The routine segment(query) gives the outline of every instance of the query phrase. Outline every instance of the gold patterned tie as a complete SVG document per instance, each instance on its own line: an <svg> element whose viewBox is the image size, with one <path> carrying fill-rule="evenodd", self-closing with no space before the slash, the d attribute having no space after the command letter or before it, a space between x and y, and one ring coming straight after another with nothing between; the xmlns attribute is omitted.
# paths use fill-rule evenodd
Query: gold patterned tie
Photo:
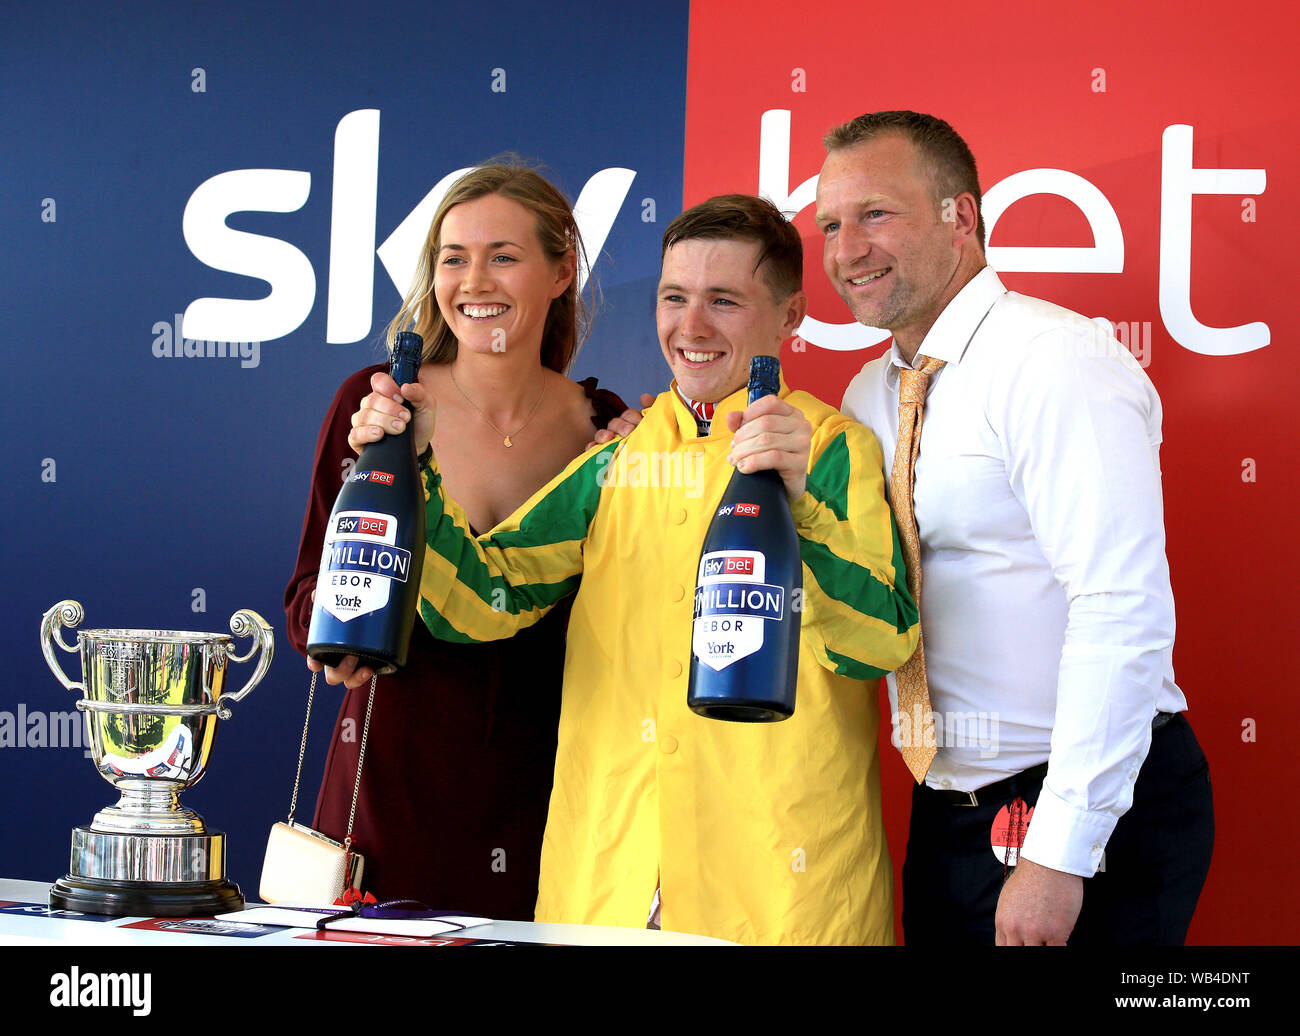
<svg viewBox="0 0 1300 1036"><path fill-rule="evenodd" d="M930 378L946 361L918 355L919 369L899 368L899 429L890 482L892 504L901 539L909 588L919 611L922 580L918 533L913 504L916 462L919 451L924 407ZM923 638L911 657L896 672L897 706L900 714L899 727L901 755L918 784L923 781L936 753L933 716L928 688Z"/></svg>

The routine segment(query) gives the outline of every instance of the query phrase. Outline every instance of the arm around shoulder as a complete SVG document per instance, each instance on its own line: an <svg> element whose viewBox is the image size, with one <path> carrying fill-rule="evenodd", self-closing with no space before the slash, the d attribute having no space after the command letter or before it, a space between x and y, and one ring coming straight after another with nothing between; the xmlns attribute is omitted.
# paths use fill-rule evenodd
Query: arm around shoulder
<svg viewBox="0 0 1300 1036"><path fill-rule="evenodd" d="M895 524L884 494L881 451L873 434L860 424L838 416L814 430L807 489L792 507L805 568L804 627L821 664L834 673L860 679L877 678L901 665L915 649L919 634L918 612L906 585L905 569Z"/></svg>

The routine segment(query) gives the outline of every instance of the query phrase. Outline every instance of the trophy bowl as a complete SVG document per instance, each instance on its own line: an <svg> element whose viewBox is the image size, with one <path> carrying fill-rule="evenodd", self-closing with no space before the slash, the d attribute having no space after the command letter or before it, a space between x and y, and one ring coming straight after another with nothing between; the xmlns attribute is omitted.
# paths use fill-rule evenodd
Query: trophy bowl
<svg viewBox="0 0 1300 1036"><path fill-rule="evenodd" d="M42 652L53 673L66 688L83 693L76 707L85 714L91 754L99 773L121 794L118 802L98 812L90 825L73 830L71 871L51 889L51 906L83 912L114 915L195 916L239 908L244 903L237 886L225 879L225 835L209 828L198 814L179 805L179 793L204 776L220 720L231 718L229 704L240 701L264 677L273 656L273 632L261 617L249 610L237 611L229 623L234 637L254 636L247 653L237 655L233 637L225 634L139 629L78 630L76 646L65 643L61 629L79 626L84 612L76 601L61 601L44 614L41 630ZM224 692L228 663L248 662L260 650L260 658L248 682L237 692ZM81 654L83 680L74 682L63 673L53 650Z"/></svg>

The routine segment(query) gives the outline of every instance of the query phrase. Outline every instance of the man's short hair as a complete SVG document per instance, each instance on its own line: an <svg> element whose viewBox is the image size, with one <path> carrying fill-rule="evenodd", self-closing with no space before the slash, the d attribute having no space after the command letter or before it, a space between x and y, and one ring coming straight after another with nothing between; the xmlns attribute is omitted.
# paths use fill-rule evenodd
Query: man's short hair
<svg viewBox="0 0 1300 1036"><path fill-rule="evenodd" d="M908 111L883 111L864 114L829 131L822 140L829 153L872 140L881 135L897 133L911 140L923 157L931 173L936 202L941 205L945 199L953 198L962 193L969 193L975 198L977 213L977 240L982 249L985 243L985 230L981 206L981 195L975 159L969 147L949 123L932 115Z"/></svg>
<svg viewBox="0 0 1300 1036"><path fill-rule="evenodd" d="M803 250L799 233L775 205L766 199L744 194L730 194L711 198L684 211L669 224L663 236L661 259L670 247L682 241L694 239L735 239L756 242L760 247L755 272L761 269L775 301L782 301L802 288Z"/></svg>

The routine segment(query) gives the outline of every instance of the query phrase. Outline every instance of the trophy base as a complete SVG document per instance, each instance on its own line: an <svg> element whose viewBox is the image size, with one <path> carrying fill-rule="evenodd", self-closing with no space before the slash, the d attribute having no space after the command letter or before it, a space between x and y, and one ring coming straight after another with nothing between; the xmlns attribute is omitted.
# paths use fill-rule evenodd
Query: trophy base
<svg viewBox="0 0 1300 1036"><path fill-rule="evenodd" d="M242 909L244 901L238 886L227 879L225 864L225 835L217 830L174 834L96 830L93 826L73 829L70 872L52 886L49 901L53 908L112 916L200 917Z"/></svg>
<svg viewBox="0 0 1300 1036"><path fill-rule="evenodd" d="M51 908L106 916L179 917L209 917L218 913L240 910L244 905L244 898L238 886L231 881L211 881L160 885L134 881L90 878L70 874L55 882L50 891L49 902Z"/></svg>

